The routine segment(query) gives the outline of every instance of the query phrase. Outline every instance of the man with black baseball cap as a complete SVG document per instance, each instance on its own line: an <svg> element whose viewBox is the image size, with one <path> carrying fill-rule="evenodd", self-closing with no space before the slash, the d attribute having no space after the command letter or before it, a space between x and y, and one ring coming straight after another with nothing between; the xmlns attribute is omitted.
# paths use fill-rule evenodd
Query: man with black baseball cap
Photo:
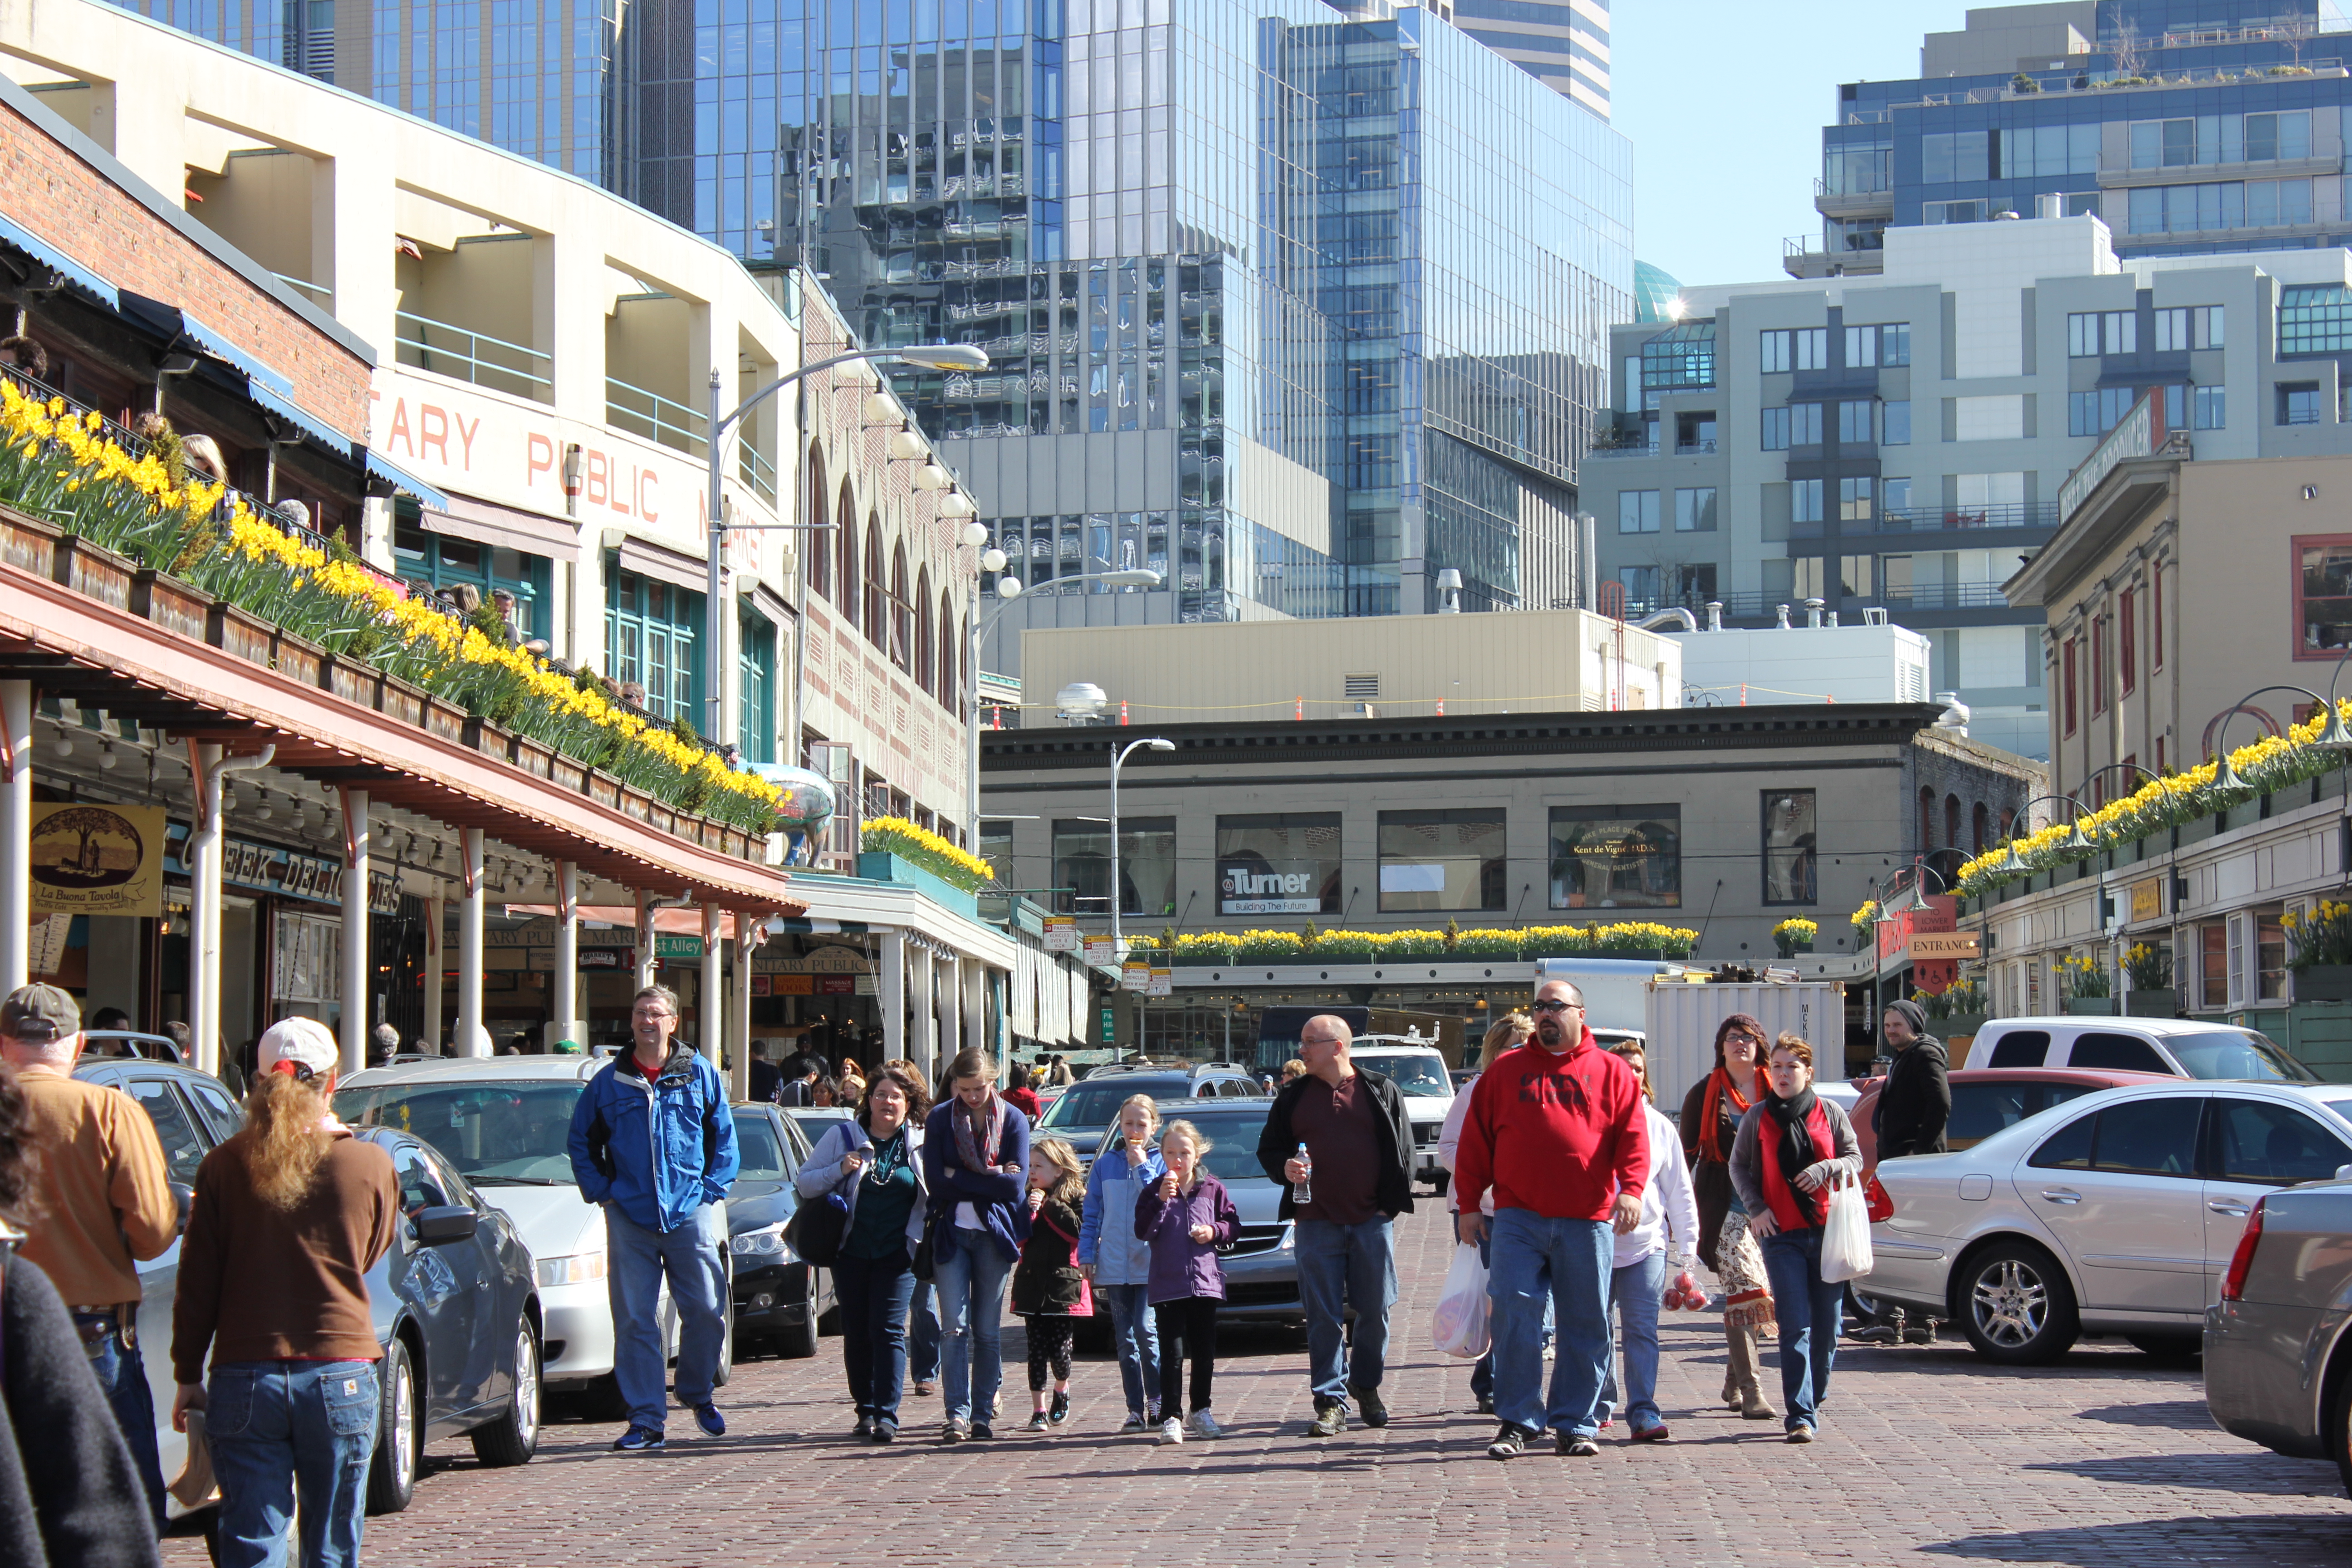
<svg viewBox="0 0 2352 1568"><path fill-rule="evenodd" d="M135 1330L142 1289L134 1260L153 1259L170 1247L178 1232L178 1214L160 1142L150 1117L129 1096L71 1077L83 1043L80 1012L72 995L56 986L30 984L0 1001L0 1055L15 1068L27 1104L29 1140L34 1151L39 1213L21 1253L47 1275L70 1311L138 1468L158 1528L163 1523L163 1489L156 1438L156 1415Z"/></svg>

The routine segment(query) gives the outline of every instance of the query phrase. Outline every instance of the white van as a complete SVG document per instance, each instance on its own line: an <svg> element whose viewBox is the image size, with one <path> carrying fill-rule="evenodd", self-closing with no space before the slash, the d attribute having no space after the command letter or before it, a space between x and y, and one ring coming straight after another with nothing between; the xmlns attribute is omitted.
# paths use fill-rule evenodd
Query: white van
<svg viewBox="0 0 2352 1568"><path fill-rule="evenodd" d="M1434 1041L1417 1036L1366 1035L1356 1039L1350 1050L1351 1061L1394 1081L1402 1096L1414 1137L1413 1171L1431 1182L1440 1195L1446 1190L1451 1175L1438 1162L1438 1140L1454 1101L1454 1090L1449 1068Z"/></svg>
<svg viewBox="0 0 2352 1568"><path fill-rule="evenodd" d="M2262 1080L2305 1083L2320 1081L2311 1069L2257 1030L2208 1020L2070 1015L1998 1019L1985 1025L1973 1037L1966 1062L1969 1068L2068 1068L2137 1071L2209 1080Z"/></svg>

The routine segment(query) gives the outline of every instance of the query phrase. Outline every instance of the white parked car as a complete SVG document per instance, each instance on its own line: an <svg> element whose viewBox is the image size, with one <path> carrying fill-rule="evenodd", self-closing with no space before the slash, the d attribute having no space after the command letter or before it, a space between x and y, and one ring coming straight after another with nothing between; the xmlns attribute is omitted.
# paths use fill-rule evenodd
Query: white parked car
<svg viewBox="0 0 2352 1568"><path fill-rule="evenodd" d="M1954 1321L1980 1354L2002 1363L2042 1363L2062 1355L2082 1333L2118 1334L2152 1354L2191 1355L2254 1200L2269 1190L2332 1177L2352 1159L2352 1086L2242 1081L2192 1081L2115 1088L2083 1096L2003 1128L1962 1152L1892 1159L1876 1171L1895 1212L1872 1228L1875 1268L1861 1286L1874 1298Z"/></svg>
<svg viewBox="0 0 2352 1568"><path fill-rule="evenodd" d="M1438 1142L1455 1093L1448 1065L1435 1045L1412 1037L1365 1036L1355 1042L1349 1053L1352 1061L1396 1082L1413 1130L1415 1148L1412 1167L1417 1175L1431 1182L1440 1195L1446 1190L1452 1175L1438 1161Z"/></svg>
<svg viewBox="0 0 2352 1568"><path fill-rule="evenodd" d="M611 1383L614 1340L608 1294L606 1230L603 1211L581 1196L567 1152L572 1109L586 1084L610 1058L560 1056L432 1059L365 1070L346 1080L333 1098L336 1113L352 1126L378 1124L400 1128L435 1146L485 1198L510 1216L533 1258L543 1315L542 1385L549 1394L587 1393L611 1412L618 1396ZM667 1355L676 1356L678 1321L664 1287L660 1310ZM722 1382L731 1360L732 1313L729 1313L729 1351L720 1357Z"/></svg>
<svg viewBox="0 0 2352 1568"><path fill-rule="evenodd" d="M1970 1068L2065 1068L2146 1072L2207 1080L2249 1079L2311 1083L2318 1081L2312 1070L2258 1031L2204 1020L2073 1016L2004 1018L1986 1024L1970 1044L1966 1065Z"/></svg>

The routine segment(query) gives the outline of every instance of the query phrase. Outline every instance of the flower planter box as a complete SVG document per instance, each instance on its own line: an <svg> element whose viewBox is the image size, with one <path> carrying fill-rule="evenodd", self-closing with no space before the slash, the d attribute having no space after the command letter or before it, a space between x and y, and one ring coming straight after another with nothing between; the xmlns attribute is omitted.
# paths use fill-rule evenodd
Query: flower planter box
<svg viewBox="0 0 2352 1568"><path fill-rule="evenodd" d="M378 704L380 710L399 722L419 727L423 725L427 694L421 689L387 674L382 678Z"/></svg>
<svg viewBox="0 0 2352 1568"><path fill-rule="evenodd" d="M381 671L365 662L330 653L322 660L319 685L338 696L364 709L376 710L381 706L384 679Z"/></svg>
<svg viewBox="0 0 2352 1568"><path fill-rule="evenodd" d="M2178 997L2175 990L2168 988L2126 990L2125 996L2124 1015L2129 1016L2170 1018L2178 1012Z"/></svg>
<svg viewBox="0 0 2352 1568"><path fill-rule="evenodd" d="M551 779L556 776L554 767L556 754L552 748L543 742L517 735L513 741L515 764L523 771L541 779Z"/></svg>
<svg viewBox="0 0 2352 1568"><path fill-rule="evenodd" d="M272 663L276 626L258 616L226 601L215 601L208 612L205 640L231 656L267 668Z"/></svg>
<svg viewBox="0 0 2352 1568"><path fill-rule="evenodd" d="M1784 959L1814 952L1814 943L1810 941L1791 941L1776 939L1778 956Z"/></svg>
<svg viewBox="0 0 2352 1568"><path fill-rule="evenodd" d="M621 805L622 786L617 778L600 770L590 769L586 772L584 783L585 793L598 804L618 810Z"/></svg>
<svg viewBox="0 0 2352 1568"><path fill-rule="evenodd" d="M1940 1019L1931 1017L1928 1021L1928 1032L1948 1042L1971 1038L1979 1031L1987 1021L1986 1016L1978 1014L1954 1014Z"/></svg>
<svg viewBox="0 0 2352 1568"><path fill-rule="evenodd" d="M62 531L54 525L13 510L0 513L0 562L46 579L53 580L57 546Z"/></svg>
<svg viewBox="0 0 2352 1568"><path fill-rule="evenodd" d="M937 902L970 918L977 919L977 900L975 892L957 888L936 874L901 857L884 851L861 851L856 858L856 876L865 880L888 882L918 889Z"/></svg>
<svg viewBox="0 0 2352 1568"><path fill-rule="evenodd" d="M321 684L321 672L327 657L325 650L281 629L276 636L272 662L280 673L307 686L316 688Z"/></svg>
<svg viewBox="0 0 2352 1568"><path fill-rule="evenodd" d="M464 711L442 700L429 696L425 700L423 710L423 728L437 737L465 744L467 723L472 721Z"/></svg>
<svg viewBox="0 0 2352 1568"><path fill-rule="evenodd" d="M559 752L551 752L548 761L548 778L560 787L577 793L586 793L590 770L586 764Z"/></svg>
<svg viewBox="0 0 2352 1568"><path fill-rule="evenodd" d="M139 569L133 561L71 535L61 535L57 542L51 580L120 610L129 608L132 577Z"/></svg>
<svg viewBox="0 0 2352 1568"><path fill-rule="evenodd" d="M128 610L163 629L200 640L205 636L211 598L194 586L152 568L142 568L133 574Z"/></svg>
<svg viewBox="0 0 2352 1568"><path fill-rule="evenodd" d="M2293 971L2294 995L2296 1002L2335 1002L2352 1001L2352 965L2312 964Z"/></svg>
<svg viewBox="0 0 2352 1568"><path fill-rule="evenodd" d="M655 803L652 796L645 791L631 786L624 785L620 788L618 805L624 814L640 822L652 824Z"/></svg>
<svg viewBox="0 0 2352 1568"><path fill-rule="evenodd" d="M2067 999L2065 1012L2071 1016L2114 1016L2118 1013L2116 999L2111 997L2071 997Z"/></svg>

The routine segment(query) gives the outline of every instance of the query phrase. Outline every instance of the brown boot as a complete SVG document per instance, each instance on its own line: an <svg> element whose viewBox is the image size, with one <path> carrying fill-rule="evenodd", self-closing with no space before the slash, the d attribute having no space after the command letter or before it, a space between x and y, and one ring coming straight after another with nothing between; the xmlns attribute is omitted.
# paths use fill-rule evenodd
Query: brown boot
<svg viewBox="0 0 2352 1568"><path fill-rule="evenodd" d="M1777 1419L1779 1413L1763 1396L1759 1384L1757 1331L1752 1326L1730 1329L1730 1365L1740 1397L1738 1408L1743 1418L1753 1420Z"/></svg>

